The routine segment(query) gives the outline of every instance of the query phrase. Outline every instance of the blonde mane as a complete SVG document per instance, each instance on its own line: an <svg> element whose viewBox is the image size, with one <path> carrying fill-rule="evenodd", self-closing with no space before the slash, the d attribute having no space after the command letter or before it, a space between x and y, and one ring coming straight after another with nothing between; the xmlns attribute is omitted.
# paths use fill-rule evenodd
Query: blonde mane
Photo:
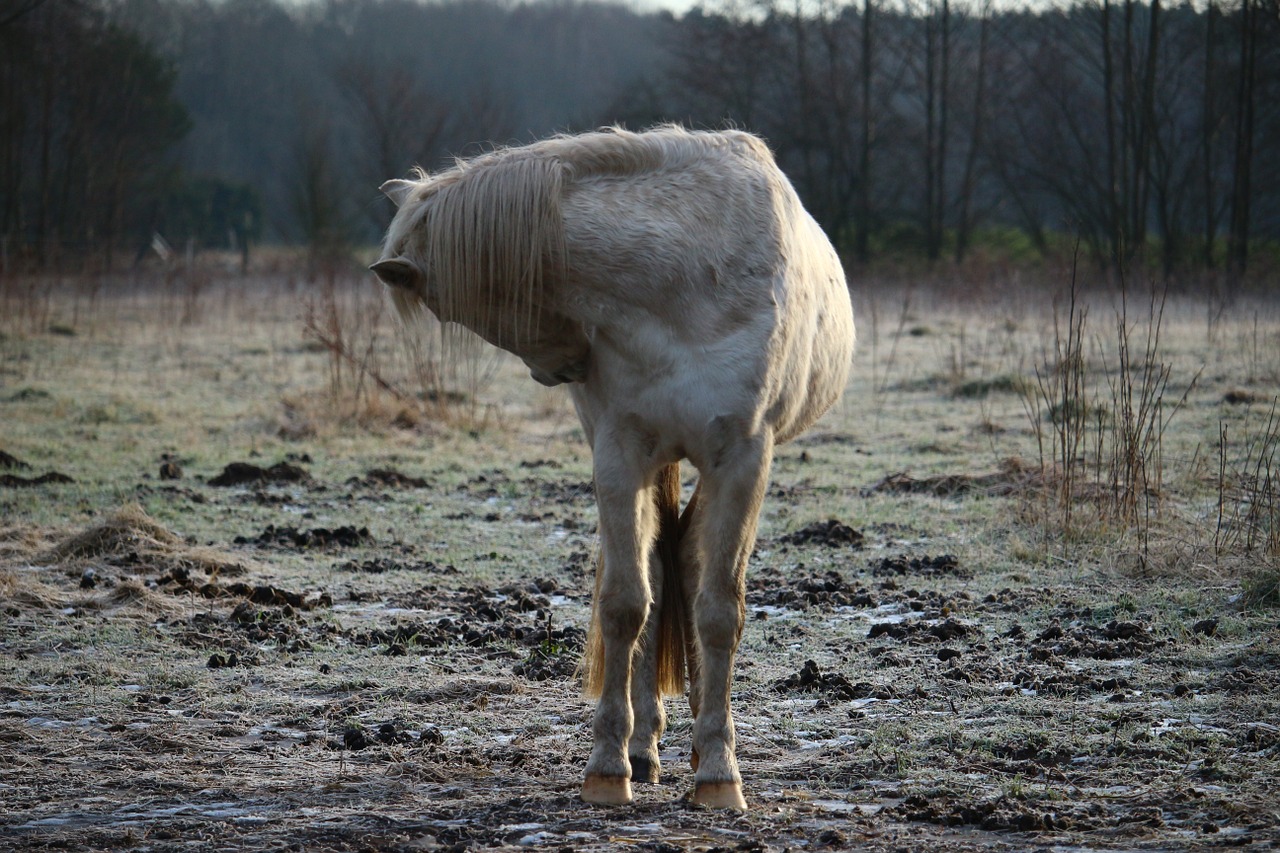
<svg viewBox="0 0 1280 853"><path fill-rule="evenodd" d="M773 160L769 151L758 138L739 132L705 133L665 126L640 134L613 127L582 135L559 135L527 146L502 148L468 159L457 159L453 167L432 176L419 168L386 235L386 255L409 255L418 260L438 302L439 316L471 327L486 328L497 314L519 319L525 335L536 332L539 313L549 299L544 289L566 261L565 226L560 203L570 184L595 177L628 175L664 169L678 169L689 161L720 153L729 147L756 159ZM400 314L411 315L425 302L425 293L392 290Z"/></svg>

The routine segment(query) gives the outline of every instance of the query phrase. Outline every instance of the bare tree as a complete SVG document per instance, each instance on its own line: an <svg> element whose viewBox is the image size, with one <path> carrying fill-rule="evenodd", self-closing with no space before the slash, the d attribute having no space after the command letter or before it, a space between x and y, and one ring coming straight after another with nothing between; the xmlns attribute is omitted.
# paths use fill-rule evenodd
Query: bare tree
<svg viewBox="0 0 1280 853"><path fill-rule="evenodd" d="M855 219L855 249L858 260L864 264L870 260L869 242L872 212L871 207L872 148L874 115L872 103L872 82L874 63L873 15L874 7L872 0L863 0L862 12L860 58L861 84L857 207Z"/></svg>
<svg viewBox="0 0 1280 853"><path fill-rule="evenodd" d="M963 260L968 249L973 225L973 200L977 178L977 167L983 144L987 106L987 94L986 87L991 11L991 0L984 0L980 10L978 42L974 73L972 107L968 148L959 192L956 234L955 259L958 264Z"/></svg>
<svg viewBox="0 0 1280 853"><path fill-rule="evenodd" d="M451 118L458 111L450 102L428 95L423 86L402 63L375 64L372 60L362 58L350 61L341 67L337 76L343 94L352 109L362 158L356 171L370 190L390 178L402 176L415 164L428 163L439 154ZM394 204L379 195L377 207L365 207L375 226L383 229L395 211Z"/></svg>
<svg viewBox="0 0 1280 853"><path fill-rule="evenodd" d="M1227 258L1228 271L1233 284L1238 282L1247 267L1250 230L1250 213L1253 187L1251 176L1254 146L1255 101L1258 37L1261 26L1258 0L1241 0L1239 15L1239 63L1235 109L1235 132Z"/></svg>
<svg viewBox="0 0 1280 853"><path fill-rule="evenodd" d="M303 104L296 126L294 172L290 187L290 197L299 237L308 249L306 273L308 281L313 281L322 273L329 274L346 258L350 247L351 224L347 209L348 194L337 171L334 154L332 124L314 105Z"/></svg>

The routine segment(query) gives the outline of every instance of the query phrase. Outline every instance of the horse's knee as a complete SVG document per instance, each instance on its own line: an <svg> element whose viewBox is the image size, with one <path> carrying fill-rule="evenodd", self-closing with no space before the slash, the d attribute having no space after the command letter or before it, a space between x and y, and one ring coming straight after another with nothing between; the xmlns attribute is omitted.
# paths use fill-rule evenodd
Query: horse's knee
<svg viewBox="0 0 1280 853"><path fill-rule="evenodd" d="M647 595L637 594L635 590L610 594L603 594L597 604L599 623L602 635L607 641L618 642L634 645L638 640L648 616L650 605Z"/></svg>
<svg viewBox="0 0 1280 853"><path fill-rule="evenodd" d="M740 594L704 589L698 597L695 609L695 620L697 635L704 650L734 651L740 640L745 620L745 602Z"/></svg>

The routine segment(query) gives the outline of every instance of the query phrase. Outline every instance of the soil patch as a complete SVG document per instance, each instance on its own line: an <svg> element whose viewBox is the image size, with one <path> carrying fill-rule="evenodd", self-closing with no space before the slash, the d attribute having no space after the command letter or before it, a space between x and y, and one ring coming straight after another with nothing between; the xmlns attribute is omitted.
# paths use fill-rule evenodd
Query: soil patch
<svg viewBox="0 0 1280 853"><path fill-rule="evenodd" d="M891 474L868 488L868 493L924 494L939 497L954 497L972 494L982 494L992 496L1011 496L1025 493L1044 485L1044 476L1039 468L1016 458L1003 460L998 471L984 474L954 474L915 478L903 472Z"/></svg>
<svg viewBox="0 0 1280 853"><path fill-rule="evenodd" d="M949 618L939 622L924 620L874 623L867 633L867 639L874 639L884 636L897 640L919 643L947 642L970 635L973 629L966 625L953 619Z"/></svg>
<svg viewBox="0 0 1280 853"><path fill-rule="evenodd" d="M435 618L400 621L388 627L349 631L345 636L355 646L382 647L381 653L391 656L406 655L412 650L436 649L463 646L484 651L488 657L517 659L513 672L530 680L567 679L573 676L585 644L585 632L573 625L554 625L549 598L518 585L508 585L492 591L477 587L456 591L426 586L407 596L394 598L392 602L399 607L436 611L445 614Z"/></svg>
<svg viewBox="0 0 1280 853"><path fill-rule="evenodd" d="M76 482L73 478L60 472L50 471L36 477L28 478L17 475L9 474L0 475L0 486L17 488L30 487L48 484L70 484Z"/></svg>
<svg viewBox="0 0 1280 853"><path fill-rule="evenodd" d="M226 487L250 484L283 483L309 483L311 478L308 472L299 466L286 461L279 462L267 468L244 462L237 462L228 463L221 473L208 481L208 485L219 487Z"/></svg>
<svg viewBox="0 0 1280 853"><path fill-rule="evenodd" d="M30 469L31 465L19 459L4 451L0 450L0 468L8 469L21 470Z"/></svg>
<svg viewBox="0 0 1280 853"><path fill-rule="evenodd" d="M796 578L786 577L775 570L748 574L747 603L754 606L828 610L838 607L876 607L876 599L868 589L852 583L841 573L832 569L818 576L812 573Z"/></svg>
<svg viewBox="0 0 1280 853"><path fill-rule="evenodd" d="M460 572L454 565L441 565L431 561L404 561L389 557L379 556L368 559L347 561L336 566L339 570L357 573L374 574L382 574L388 572L418 572L433 575L456 575Z"/></svg>
<svg viewBox="0 0 1280 853"><path fill-rule="evenodd" d="M781 544L798 545L818 544L830 547L841 547L862 548L865 543L865 537L863 533L835 519L815 522L791 533L778 537L777 541Z"/></svg>
<svg viewBox="0 0 1280 853"><path fill-rule="evenodd" d="M900 555L882 558L873 568L873 575L880 577L896 577L905 576L931 578L943 576L951 576L963 579L972 579L972 572L960 568L957 558L949 554L934 556L909 557Z"/></svg>
<svg viewBox="0 0 1280 853"><path fill-rule="evenodd" d="M345 481L347 485L371 487L406 488L427 488L431 485L426 479L408 475L393 469L371 469L362 477L353 477Z"/></svg>
<svg viewBox="0 0 1280 853"><path fill-rule="evenodd" d="M1031 643L1031 658L1042 661L1058 658L1090 658L1100 660L1113 660L1126 659L1147 653L1165 644L1165 640L1153 636L1146 623L1114 620L1104 625L1084 625L1063 627L1055 622L1036 636Z"/></svg>
<svg viewBox="0 0 1280 853"><path fill-rule="evenodd" d="M233 544L309 549L337 547L355 547L372 544L375 540L367 527L342 526L335 528L315 528L308 530L303 530L290 526L279 527L269 524L260 534L253 538L238 536L233 540Z"/></svg>
<svg viewBox="0 0 1280 853"><path fill-rule="evenodd" d="M807 660L799 671L776 682L774 686L777 691L785 693L800 692L823 694L839 700L851 700L869 697L876 692L871 684L863 682L854 685L843 675L837 672L823 672L814 660Z"/></svg>

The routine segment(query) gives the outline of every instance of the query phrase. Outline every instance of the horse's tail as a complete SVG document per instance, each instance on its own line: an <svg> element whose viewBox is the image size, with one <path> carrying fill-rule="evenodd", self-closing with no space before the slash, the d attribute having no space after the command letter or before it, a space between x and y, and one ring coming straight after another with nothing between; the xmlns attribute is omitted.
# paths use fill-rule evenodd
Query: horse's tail
<svg viewBox="0 0 1280 853"><path fill-rule="evenodd" d="M680 502L681 490L679 462L664 467L659 475L655 496L659 525L659 530L656 547L662 566L662 590L659 605L656 657L656 687L660 696L678 696L684 694L686 667L686 630L688 626L688 604L685 599L683 584L683 570L680 557L684 527L681 522Z"/></svg>
<svg viewBox="0 0 1280 853"><path fill-rule="evenodd" d="M656 685L659 695L682 695L685 689L686 657L686 635L688 631L688 611L684 596L680 555L680 540L688 524L682 524L680 509L681 482L679 462L664 467L659 474L654 491L654 497L659 526L655 547L662 566L661 594L656 603L658 623L655 655ZM603 663L602 642L597 610L604 557L602 552L597 559L592 618L581 668L584 693L591 698L599 697L603 684Z"/></svg>

